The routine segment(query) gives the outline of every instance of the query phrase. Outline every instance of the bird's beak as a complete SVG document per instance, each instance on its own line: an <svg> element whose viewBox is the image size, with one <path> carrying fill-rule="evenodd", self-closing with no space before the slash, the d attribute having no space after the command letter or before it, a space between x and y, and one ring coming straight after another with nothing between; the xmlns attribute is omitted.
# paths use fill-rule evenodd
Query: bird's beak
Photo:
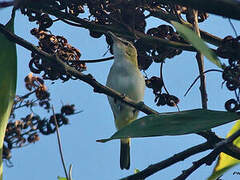
<svg viewBox="0 0 240 180"><path fill-rule="evenodd" d="M108 31L107 34L111 37L113 41L120 41L119 37L115 35L115 34L110 31Z"/></svg>

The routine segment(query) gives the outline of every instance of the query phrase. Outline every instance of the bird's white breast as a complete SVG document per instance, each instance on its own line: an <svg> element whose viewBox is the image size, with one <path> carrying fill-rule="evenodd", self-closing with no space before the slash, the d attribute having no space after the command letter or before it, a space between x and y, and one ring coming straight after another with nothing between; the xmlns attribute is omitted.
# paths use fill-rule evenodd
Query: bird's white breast
<svg viewBox="0 0 240 180"><path fill-rule="evenodd" d="M115 59L114 63L111 68L108 77L107 82L107 86L123 94L136 101L137 102L143 101L145 85L145 81L143 76L137 67L134 65L128 60L121 60ZM118 129L126 125L129 121L134 120L137 118L138 112L134 113L134 108L130 107L123 103L116 101L112 98L108 97L115 119L116 126Z"/></svg>

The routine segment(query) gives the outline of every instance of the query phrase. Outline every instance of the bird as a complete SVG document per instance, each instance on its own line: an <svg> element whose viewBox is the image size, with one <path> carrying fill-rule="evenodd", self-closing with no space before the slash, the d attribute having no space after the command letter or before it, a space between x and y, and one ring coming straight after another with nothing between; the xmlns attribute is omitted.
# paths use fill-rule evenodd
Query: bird
<svg viewBox="0 0 240 180"><path fill-rule="evenodd" d="M111 38L113 42L112 46L114 58L114 61L111 67L109 74L108 74L106 86L112 89L117 91L123 95L128 97L138 103L143 102L145 87L145 80L143 76L138 67L137 55L137 51L133 44L125 39L118 36L111 32L106 32ZM117 100L112 97L108 96L108 100L112 110L114 118L116 129L118 130L124 127L132 122L137 119L139 111L136 109L124 103ZM125 138L120 140L120 168L128 170L130 167L130 138Z"/></svg>

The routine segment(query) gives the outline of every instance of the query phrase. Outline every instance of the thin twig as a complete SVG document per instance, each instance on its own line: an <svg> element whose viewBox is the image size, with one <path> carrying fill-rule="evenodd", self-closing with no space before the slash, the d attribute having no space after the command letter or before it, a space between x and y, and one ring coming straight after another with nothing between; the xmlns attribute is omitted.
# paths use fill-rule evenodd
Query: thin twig
<svg viewBox="0 0 240 180"><path fill-rule="evenodd" d="M198 52L197 51L196 57L198 65L199 72L200 76L200 90L201 94L202 106L203 109L207 109L207 101L208 101L207 97L206 84L206 80L205 76L203 72L204 72L204 57L202 53ZM198 24L198 11L192 9L193 21L193 28L197 35L201 38L200 32Z"/></svg>
<svg viewBox="0 0 240 180"><path fill-rule="evenodd" d="M162 79L163 87L167 94L170 95L165 85L163 78L163 63L164 63L163 61L160 65L160 78ZM177 104L173 101L178 111L179 113L180 111L180 110Z"/></svg>
<svg viewBox="0 0 240 180"><path fill-rule="evenodd" d="M228 18L228 20L234 32L236 37L238 36L237 32L230 18Z"/></svg>
<svg viewBox="0 0 240 180"><path fill-rule="evenodd" d="M30 95L36 92L36 89L18 98L23 99L28 98Z"/></svg>
<svg viewBox="0 0 240 180"><path fill-rule="evenodd" d="M66 167L64 160L62 149L61 141L60 136L60 134L57 121L54 110L54 108L52 105L52 110L54 118L55 125L56 129L58 144L60 155L63 167L65 174L67 180L69 180L69 179Z"/></svg>
<svg viewBox="0 0 240 180"><path fill-rule="evenodd" d="M35 104L33 103L37 103L35 102L39 101L39 99L35 99L37 100L33 100L28 103L27 101L25 104L22 105L20 102L20 105L13 107L14 110L27 106L26 107L33 105Z"/></svg>
<svg viewBox="0 0 240 180"><path fill-rule="evenodd" d="M205 163L210 165L210 163L214 161L217 157L221 151L220 149L214 149L213 151L204 157L197 161L193 162L193 165L189 168L187 170L183 170L181 175L180 175L173 180L184 180L189 176L202 165L205 164Z"/></svg>
<svg viewBox="0 0 240 180"><path fill-rule="evenodd" d="M167 94L169 95L169 93L166 87L165 86L163 79L163 63L164 63L163 61L160 65L160 78L162 79L163 87Z"/></svg>
<svg viewBox="0 0 240 180"><path fill-rule="evenodd" d="M185 96L186 96L194 85L201 76L200 74L196 79L195 77L195 79L188 89L184 95ZM207 70L202 73L204 74L210 72L222 72L220 73L224 72L222 70L214 69L209 69L211 70Z"/></svg>
<svg viewBox="0 0 240 180"><path fill-rule="evenodd" d="M65 60L65 62L70 62L75 64L90 63L95 63L108 61L114 59L114 56L112 56L110 57L98 59L88 60L78 60L80 61L72 60Z"/></svg>
<svg viewBox="0 0 240 180"><path fill-rule="evenodd" d="M82 27L82 25L80 24L71 22L63 18L57 18L59 19L65 23L69 25L78 27Z"/></svg>
<svg viewBox="0 0 240 180"><path fill-rule="evenodd" d="M203 164L210 165L214 162L217 157L223 150L225 146L231 143L237 138L240 136L240 130L237 131L226 139L221 141L218 143L216 145L214 150L206 156L197 161L193 162L193 165L189 168L188 169L183 171L181 175L180 175L176 178L173 180L184 180L196 170Z"/></svg>
<svg viewBox="0 0 240 180"><path fill-rule="evenodd" d="M68 175L68 177L69 179L67 180L72 180L72 164L70 164Z"/></svg>

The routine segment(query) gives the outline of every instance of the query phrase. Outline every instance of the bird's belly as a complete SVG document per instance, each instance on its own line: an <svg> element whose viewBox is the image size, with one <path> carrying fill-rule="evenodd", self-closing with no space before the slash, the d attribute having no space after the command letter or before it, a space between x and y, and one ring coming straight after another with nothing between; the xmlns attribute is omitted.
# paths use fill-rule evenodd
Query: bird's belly
<svg viewBox="0 0 240 180"><path fill-rule="evenodd" d="M125 76L123 75L115 77L115 80L109 87L127 96L133 100L137 102L139 102L143 100L144 90L144 81L143 77L140 77L134 74L135 75L129 76ZM136 119L138 115L138 111L132 107L129 106L124 103L121 102L113 99L112 97L108 97L115 119L115 124L117 129L120 129ZM140 84L141 86L138 85Z"/></svg>
<svg viewBox="0 0 240 180"><path fill-rule="evenodd" d="M139 75L132 74L131 76L119 76L116 78L114 84L113 82L110 88L111 88L121 93L138 102L143 100L144 87L142 87L142 84L144 84L142 76L140 79Z"/></svg>

